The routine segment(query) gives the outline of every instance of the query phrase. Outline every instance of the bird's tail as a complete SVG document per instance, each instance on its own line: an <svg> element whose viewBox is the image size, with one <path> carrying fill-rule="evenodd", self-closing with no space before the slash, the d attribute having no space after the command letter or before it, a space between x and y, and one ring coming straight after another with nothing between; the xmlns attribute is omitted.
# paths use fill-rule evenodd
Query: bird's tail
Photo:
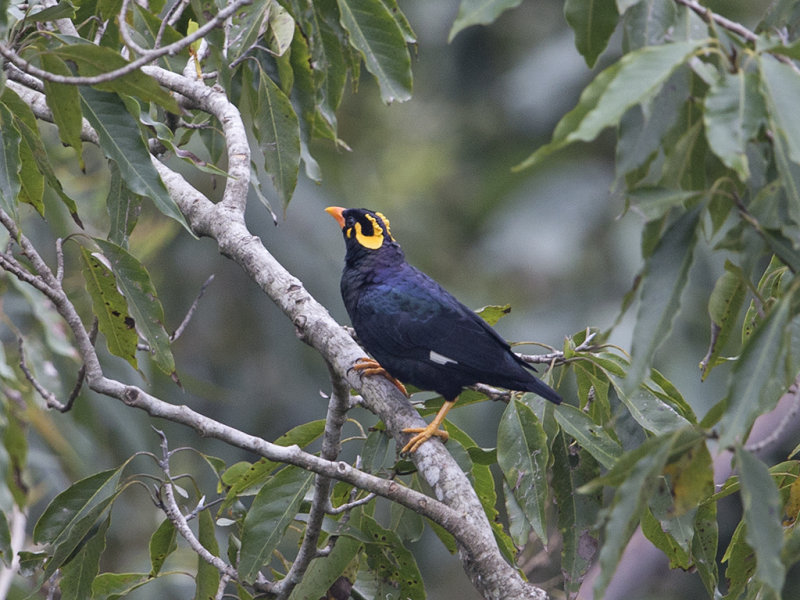
<svg viewBox="0 0 800 600"><path fill-rule="evenodd" d="M543 398L548 400L556 404L560 404L562 401L562 397L552 388L537 378L531 375L530 380L524 390L535 393Z"/></svg>

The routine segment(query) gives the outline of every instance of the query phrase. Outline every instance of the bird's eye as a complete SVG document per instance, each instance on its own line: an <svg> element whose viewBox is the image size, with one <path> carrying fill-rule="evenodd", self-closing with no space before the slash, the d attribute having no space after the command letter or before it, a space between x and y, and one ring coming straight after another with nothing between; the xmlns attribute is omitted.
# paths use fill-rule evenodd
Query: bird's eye
<svg viewBox="0 0 800 600"><path fill-rule="evenodd" d="M345 225L346 227L350 227L354 226L355 222L355 218L351 216L348 216L345 221Z"/></svg>

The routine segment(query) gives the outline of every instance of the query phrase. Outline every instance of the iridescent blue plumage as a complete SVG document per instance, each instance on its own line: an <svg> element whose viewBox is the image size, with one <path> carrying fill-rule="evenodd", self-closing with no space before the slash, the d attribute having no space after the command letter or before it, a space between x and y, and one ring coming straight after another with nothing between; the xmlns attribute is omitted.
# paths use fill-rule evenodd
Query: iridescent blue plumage
<svg viewBox="0 0 800 600"><path fill-rule="evenodd" d="M358 337L365 348L391 376L422 389L434 390L449 401L454 401L464 386L482 383L514 390L533 392L555 403L561 402L560 396L531 373L531 368L512 352L508 343L474 312L465 306L427 275L407 263L403 251L391 235L387 221L383 215L364 209L344 209L333 207L326 210L342 225L347 250L341 284L344 303Z"/></svg>

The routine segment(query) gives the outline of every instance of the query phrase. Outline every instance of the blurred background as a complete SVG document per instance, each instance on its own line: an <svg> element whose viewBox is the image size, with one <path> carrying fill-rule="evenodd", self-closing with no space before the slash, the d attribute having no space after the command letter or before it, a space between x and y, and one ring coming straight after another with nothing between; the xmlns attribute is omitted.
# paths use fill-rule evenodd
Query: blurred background
<svg viewBox="0 0 800 600"><path fill-rule="evenodd" d="M278 225L253 195L248 210L250 229L342 324L348 323L338 290L345 247L338 226L322 209L329 205L373 208L387 215L409 261L429 273L470 307L509 303L513 310L496 327L510 341L536 341L560 348L565 337L587 327L610 328L641 264L639 246L640 216L625 212L624 198L614 191L614 150L612 132L605 133L594 145L572 145L535 170L515 173L510 169L548 140L558 119L575 105L580 92L599 70L616 60L623 40L620 32L592 72L577 52L563 16L562 0L526 1L488 27L472 27L446 43L458 6L458 1L400 2L420 41L414 52L414 96L408 103L382 106L376 87L366 72L339 112L339 135L351 148L350 152L317 142L311 149L323 169L321 186L303 178L285 214L277 205ZM118 359L108 359L118 377L152 387L157 395L271 440L295 426L325 416L328 375L320 356L297 340L290 322L233 263L220 255L211 240L196 240L146 207L131 242L132 251L148 266L166 310L168 331L177 327L208 275L215 275L190 326L173 347L183 390L155 371L147 371L145 382ZM68 476L80 476L118 464L140 449L159 449L148 417L107 399L83 395L69 418L50 414L50 439L62 444ZM700 415L723 396L722 372L701 384L697 365L705 353L708 336L706 300L724 260L701 245L680 317L657 362ZM620 569L624 583L610 588L606 598L692 599L706 597L697 576L667 573L665 561L657 558ZM431 534L413 545L431 599L478 599L455 557L450 557ZM108 189L103 157L87 148L87 175L81 175L69 151L53 148L64 155L63 178L68 191L83 204L101 207ZM492 447L503 406L488 402L451 412L451 418L483 446ZM123 517L124 507L115 508L110 545L144 548L153 527ZM191 445L231 462L254 459L216 442L198 439L194 432L153 421L168 430L172 446ZM769 1L730 0L705 4L752 28ZM68 484L63 474L32 449L31 460L57 490ZM120 555L108 569L149 570L147 555ZM628 349L635 305L614 329L610 340ZM217 195L225 182L195 171L192 181L199 189ZM186 597L189 580L169 577L164 597ZM551 569L530 578L538 582L557 574ZM353 415L367 425L375 420L363 411ZM131 493L130 509L143 500L142 492ZM137 598L158 597L146 586ZM197 467L197 458L186 457L187 469ZM721 536L730 535L722 515ZM59 209L51 202L51 218ZM65 220L64 231L75 231Z"/></svg>

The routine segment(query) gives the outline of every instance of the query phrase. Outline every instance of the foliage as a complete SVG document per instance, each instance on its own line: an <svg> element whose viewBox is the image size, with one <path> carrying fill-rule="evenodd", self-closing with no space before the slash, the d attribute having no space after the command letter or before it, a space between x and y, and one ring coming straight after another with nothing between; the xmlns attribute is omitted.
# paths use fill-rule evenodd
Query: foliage
<svg viewBox="0 0 800 600"><path fill-rule="evenodd" d="M0 212L5 233L2 253L3 333L0 357L2 383L0 561L20 574L15 585L29 595L57 585L63 598L117 598L191 571L195 598L250 597L262 592L285 598L350 597L425 598L425 587L413 546L428 525L451 553L459 546L469 556L471 538L447 514L452 498L419 500L440 482L422 461L394 455L387 429L394 414L380 413L383 423L356 437L358 460L337 462L343 417L305 423L267 446L181 407L172 412L133 387L161 374L180 384L180 369L170 347L181 331L169 334L156 281L129 243L145 208L191 235L212 236L285 311L303 310L294 280L274 296L268 285L279 276L247 271L244 234L230 242L213 219L200 218L171 173L178 169L225 182L215 207L242 211L249 186L272 214L271 198L285 211L302 176L319 183L323 174L312 152L321 143L344 149L336 116L349 85L355 90L364 66L387 104L411 99L413 28L393 0L109 3L67 1L2 5L4 78L0 101ZM595 141L607 128L616 131L616 187L628 211L642 215L642 269L621 310L637 307L630 354L607 343L611 332L589 327L567 338L562 349L530 360L555 366L546 373L569 399L561 406L484 389L464 392L458 406L500 398L508 404L498 425L496 448L484 448L450 422L450 457L468 477L499 555L520 570L525 547L560 539L561 590L574 598L594 562L601 566L593 590L601 598L637 528L669 559L672 568L695 570L710 598L780 598L788 572L798 561L796 519L800 506L799 463L792 459L766 465L746 442L757 417L774 409L800 373L800 126L795 114L800 91L798 1L775 1L752 31L689 0L566 0L563 8L578 50L590 67L605 53L615 29L624 32L621 56L600 70L556 127L550 140L516 167L534 168L571 144ZM165 436L158 456L143 448L114 467L81 476L74 459L43 426L45 407L66 412L90 394L85 388L232 443L262 458L232 463L194 449L169 450ZM723 371L728 389L705 416L654 365L675 323L701 247L725 258L708 301L709 344L697 376ZM97 145L105 159L110 188L104 212L82 205L62 185L45 121L55 123L58 138L85 168L88 146ZM153 501L148 571L100 570L103 558L114 553L115 505ZM34 429L72 482L45 500L28 453ZM449 38L474 24L490 24L519 1L462 1ZM744 512L719 563L718 504L730 494L740 494ZM714 490L714 456L729 451L737 472ZM305 339L322 354L346 392L353 381L321 344ZM13 539L12 532L27 512L38 516L26 540ZM51 242L56 246L54 271L40 257ZM509 308L488 306L484 317L496 322ZM243 120L242 139L229 128L236 118ZM442 399L430 399L420 413L434 412ZM184 474L170 474L179 457ZM97 333L106 341L95 354Z"/></svg>

